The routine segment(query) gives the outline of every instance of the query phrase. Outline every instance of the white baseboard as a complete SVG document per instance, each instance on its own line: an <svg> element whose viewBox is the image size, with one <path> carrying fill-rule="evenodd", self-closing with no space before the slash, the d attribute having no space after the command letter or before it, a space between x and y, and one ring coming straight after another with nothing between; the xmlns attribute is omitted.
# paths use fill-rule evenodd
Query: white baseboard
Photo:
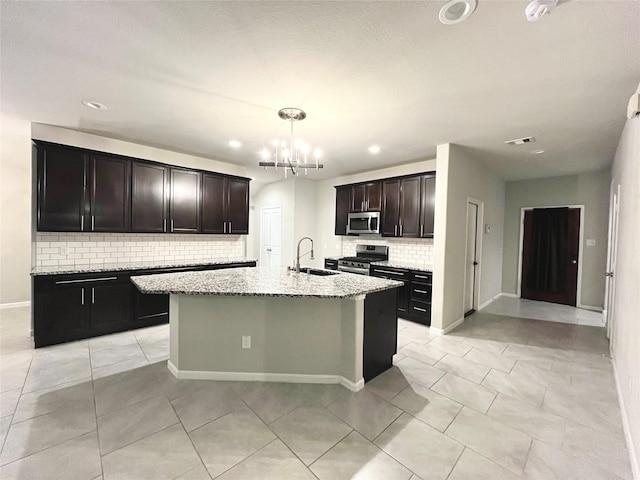
<svg viewBox="0 0 640 480"><path fill-rule="evenodd" d="M603 312L603 308L601 307L586 305L581 304L577 304L577 308L593 311L601 313Z"/></svg>
<svg viewBox="0 0 640 480"><path fill-rule="evenodd" d="M494 296L485 302L480 305L479 304L478 311L481 310L487 306L491 303L496 300L501 296L505 295L507 294L499 293L498 294Z"/></svg>
<svg viewBox="0 0 640 480"><path fill-rule="evenodd" d="M339 375L288 374L278 373L235 372L194 371L177 369L170 359L167 363L168 368L177 379L204 380L237 381L251 381L272 382L295 383L332 384L339 384L354 392L360 391L364 386L364 379L361 379L357 382L352 382L344 377Z"/></svg>
<svg viewBox="0 0 640 480"><path fill-rule="evenodd" d="M495 298L502 296L512 298L520 298L520 295L514 293L510 293L502 292L496 296Z"/></svg>
<svg viewBox="0 0 640 480"><path fill-rule="evenodd" d="M0 304L0 309L6 309L24 307L28 307L31 305L31 301L23 301L25 302L6 303Z"/></svg>
<svg viewBox="0 0 640 480"><path fill-rule="evenodd" d="M617 392L620 408L624 432L627 446L629 453L632 471L634 479L640 480L640 463L634 447L627 415L621 389L615 358L612 354L612 361Z"/></svg>
<svg viewBox="0 0 640 480"><path fill-rule="evenodd" d="M432 327L430 327L430 331L438 335L445 335L460 325L464 322L464 317L459 319L452 324L443 329L436 328Z"/></svg>

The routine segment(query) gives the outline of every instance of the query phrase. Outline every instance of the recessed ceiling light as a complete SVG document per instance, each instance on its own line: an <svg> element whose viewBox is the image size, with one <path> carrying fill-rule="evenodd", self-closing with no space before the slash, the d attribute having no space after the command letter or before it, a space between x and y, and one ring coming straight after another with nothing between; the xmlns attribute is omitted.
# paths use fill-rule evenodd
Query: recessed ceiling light
<svg viewBox="0 0 640 480"><path fill-rule="evenodd" d="M237 140L232 140L228 142L230 147L238 149L237 148L241 147L242 143Z"/></svg>
<svg viewBox="0 0 640 480"><path fill-rule="evenodd" d="M100 110L106 110L107 108L104 104L97 102L93 101L83 100L82 103L85 106L89 108Z"/></svg>
<svg viewBox="0 0 640 480"><path fill-rule="evenodd" d="M460 23L468 18L475 11L477 4L477 0L450 0L439 10L439 18L440 22L446 25L451 25Z"/></svg>
<svg viewBox="0 0 640 480"><path fill-rule="evenodd" d="M537 155L545 153L545 150L541 149L536 149L538 150L532 150L530 153L534 155Z"/></svg>
<svg viewBox="0 0 640 480"><path fill-rule="evenodd" d="M380 146L376 145L373 145L369 147L368 150L371 154L378 154L381 150Z"/></svg>

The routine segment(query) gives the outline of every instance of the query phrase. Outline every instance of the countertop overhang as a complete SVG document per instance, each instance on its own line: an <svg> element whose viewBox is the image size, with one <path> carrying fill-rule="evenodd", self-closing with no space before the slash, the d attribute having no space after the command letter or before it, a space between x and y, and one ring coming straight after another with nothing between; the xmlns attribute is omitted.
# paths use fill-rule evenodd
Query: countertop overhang
<svg viewBox="0 0 640 480"><path fill-rule="evenodd" d="M337 298L349 298L402 286L403 282L342 272L326 276L319 276L291 271L284 267L244 267L230 270L222 270L161 274L131 277L131 280L142 293L149 294L219 295L228 296L284 297Z"/></svg>

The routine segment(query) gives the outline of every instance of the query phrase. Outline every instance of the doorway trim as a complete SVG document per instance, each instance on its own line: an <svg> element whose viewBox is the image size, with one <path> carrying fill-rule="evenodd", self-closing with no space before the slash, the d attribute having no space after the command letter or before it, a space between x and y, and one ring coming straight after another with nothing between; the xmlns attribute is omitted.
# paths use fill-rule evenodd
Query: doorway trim
<svg viewBox="0 0 640 480"><path fill-rule="evenodd" d="M479 309L480 288L482 275L482 254L483 246L482 244L484 228L484 202L472 197L467 197L466 205L468 210L469 203L477 205L476 236L476 260L478 263L475 273L474 298L472 308L478 311ZM467 277L465 264L465 270L463 274L463 288L462 305L463 319L465 314L465 298ZM467 217L465 212L465 263L467 255L467 241L469 233L466 227L466 223Z"/></svg>
<svg viewBox="0 0 640 480"><path fill-rule="evenodd" d="M615 273L616 267L618 227L620 198L620 185L612 182L610 189L609 218L606 273L605 294L603 313L603 321L605 325L607 338L612 339L615 326L613 301L615 297ZM608 276L611 271L613 276Z"/></svg>
<svg viewBox="0 0 640 480"><path fill-rule="evenodd" d="M519 228L519 240L518 263L517 285L516 294L518 298L521 298L522 269L523 267L522 263L524 240L524 223L525 211L536 209L565 208L576 208L580 210L579 248L578 263L576 293L576 308L580 308L585 309L599 311L593 307L582 305L581 300L582 272L582 266L584 250L584 213L585 205L560 205L548 206L541 206L521 207L521 212Z"/></svg>
<svg viewBox="0 0 640 480"><path fill-rule="evenodd" d="M259 233L258 256L258 265L260 265L262 257L262 249L264 237L263 225L262 221L265 210L276 210L280 213L280 217L282 217L282 205L272 205L270 206L264 206L260 208L259 226L259 230L260 234ZM282 225L280 234L281 238L281 242L280 249L282 249Z"/></svg>

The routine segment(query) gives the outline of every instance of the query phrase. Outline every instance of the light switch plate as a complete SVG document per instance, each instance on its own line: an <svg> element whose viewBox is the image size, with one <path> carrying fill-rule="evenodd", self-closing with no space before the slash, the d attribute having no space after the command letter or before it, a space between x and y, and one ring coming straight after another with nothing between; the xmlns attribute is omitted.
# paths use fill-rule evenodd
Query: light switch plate
<svg viewBox="0 0 640 480"><path fill-rule="evenodd" d="M587 239L586 242L586 246L590 246L591 247L596 246L596 240L594 239Z"/></svg>

